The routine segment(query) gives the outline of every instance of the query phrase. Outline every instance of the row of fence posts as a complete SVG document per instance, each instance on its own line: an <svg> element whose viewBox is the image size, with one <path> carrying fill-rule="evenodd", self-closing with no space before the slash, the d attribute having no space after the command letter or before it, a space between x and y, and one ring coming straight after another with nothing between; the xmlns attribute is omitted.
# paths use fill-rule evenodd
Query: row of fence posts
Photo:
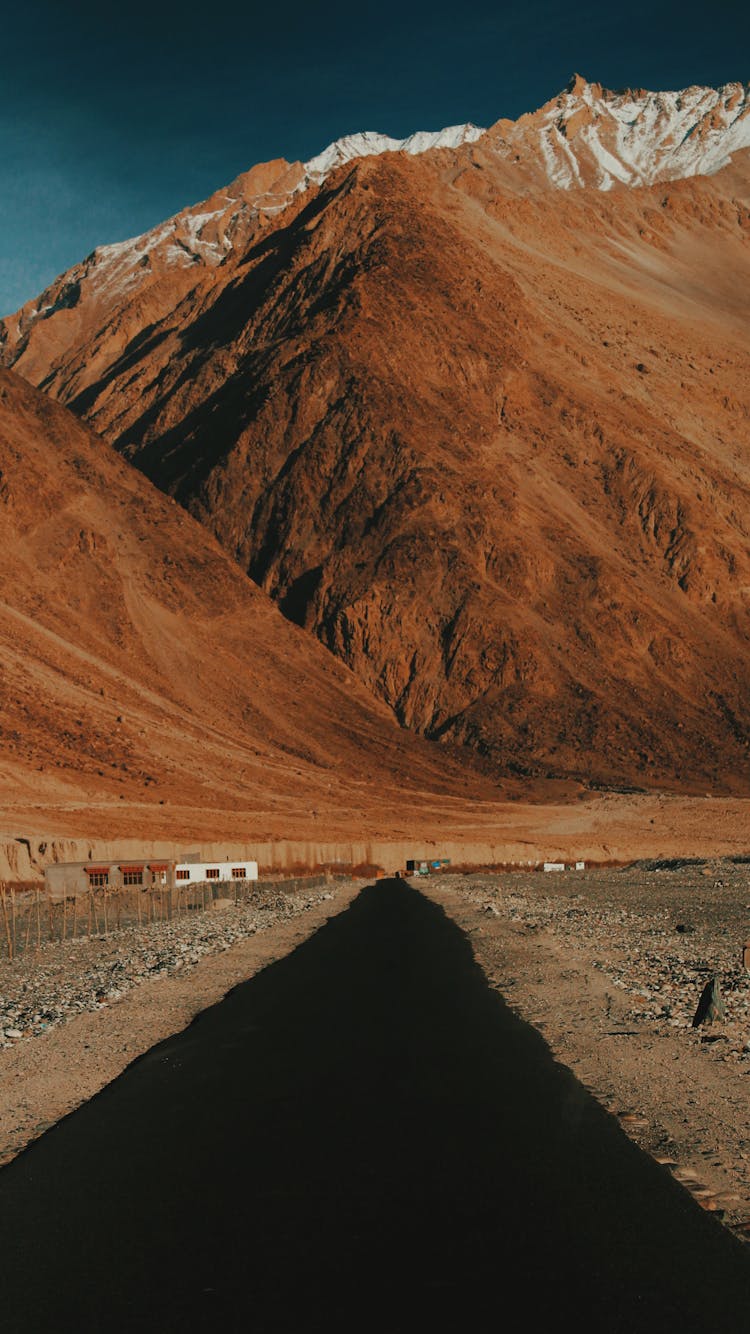
<svg viewBox="0 0 750 1334"><path fill-rule="evenodd" d="M124 926L143 925L186 915L190 911L206 911L213 901L213 886L206 884L171 889L164 887L113 887L84 891L53 899L46 890L16 890L0 882L0 909L6 957L11 960L32 948L39 949L46 941L74 939L95 935L105 937ZM239 886L234 885L234 901L245 897Z"/></svg>
<svg viewBox="0 0 750 1334"><path fill-rule="evenodd" d="M319 888L331 880L333 874L328 870L321 875L296 877L279 880L217 882L176 886L172 889L162 886L113 886L84 890L54 899L46 889L16 889L0 881L0 908L4 945L0 949L10 961L31 948L40 949L43 943L108 935L124 926L145 925L186 915L191 911L205 911L213 903L216 890L237 902L246 900L254 892L262 887L288 892Z"/></svg>

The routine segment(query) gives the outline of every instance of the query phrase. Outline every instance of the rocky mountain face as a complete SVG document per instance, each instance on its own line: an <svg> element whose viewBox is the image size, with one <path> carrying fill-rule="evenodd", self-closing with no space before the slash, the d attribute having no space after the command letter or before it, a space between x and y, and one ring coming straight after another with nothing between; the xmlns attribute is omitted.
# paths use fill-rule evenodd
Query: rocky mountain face
<svg viewBox="0 0 750 1334"><path fill-rule="evenodd" d="M750 84L733 83L718 89L694 87L678 92L655 93L642 90L611 92L576 75L565 91L538 111L515 122L499 121L486 136L499 156L517 169L520 177L535 172L545 185L561 189L589 187L607 191L619 184L638 186L714 173L729 164L734 154L750 147Z"/></svg>
<svg viewBox="0 0 750 1334"><path fill-rule="evenodd" d="M172 309L177 295L192 288L204 269L213 269L276 223L307 191L318 189L337 168L362 158L390 153L415 156L438 149L459 149L479 141L492 152L497 177L514 193L584 187L608 190L617 184L638 185L713 173L729 164L734 153L750 147L750 85L730 84L718 90L698 86L679 92L609 91L576 75L562 94L516 122L501 119L489 131L467 123L434 133L418 132L401 141L372 131L345 136L305 163L278 160L257 165L206 200L188 208L139 237L99 248L12 316L0 322L0 342L6 364L11 365L23 354L29 374L57 360L68 347L77 345L117 307L120 311L119 336L123 348L137 324Z"/></svg>
<svg viewBox="0 0 750 1334"><path fill-rule="evenodd" d="M316 170L279 163L255 170L217 197L137 242L102 250L3 325L4 360L71 408L210 529L291 620L318 637L405 726L430 738L468 744L507 774L572 778L597 784L747 791L750 784L750 507L748 310L743 296L750 273L750 135L744 88L617 96L580 81L538 113L481 133L468 126L410 151L329 149Z"/></svg>
<svg viewBox="0 0 750 1334"><path fill-rule="evenodd" d="M392 718L316 641L291 625L226 555L213 537L63 408L5 370L0 373L0 507L2 511L0 649L0 796L7 822L31 831L65 828L88 835L214 839L245 832L256 841L294 829L314 838L319 819L329 838L344 811L366 828L442 793L487 796L489 783L449 758L438 763L429 745L416 739L405 756L402 734Z"/></svg>
<svg viewBox="0 0 750 1334"><path fill-rule="evenodd" d="M156 318L173 308L177 296L192 289L205 271L217 267L235 251L240 253L306 192L321 185L334 169L353 160L394 151L412 156L441 147L456 148L479 138L485 132L468 123L435 133L416 133L401 142L380 134L353 134L338 141L306 163L289 163L282 159L257 165L206 200L188 208L140 236L119 243L98 247L82 262L56 280L39 298L31 300L14 316L0 322L0 341L6 365L13 365L24 347L27 378L32 378L31 364L41 367L71 344L77 346L102 322L108 323L113 309L118 309L118 341L123 348L148 319Z"/></svg>

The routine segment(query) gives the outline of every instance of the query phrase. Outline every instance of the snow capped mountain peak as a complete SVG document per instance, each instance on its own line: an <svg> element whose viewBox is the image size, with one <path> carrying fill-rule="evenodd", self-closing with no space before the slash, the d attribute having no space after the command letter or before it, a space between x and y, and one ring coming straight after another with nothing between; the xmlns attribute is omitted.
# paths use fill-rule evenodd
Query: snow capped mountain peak
<svg viewBox="0 0 750 1334"><path fill-rule="evenodd" d="M56 280L42 295L0 326L0 349L13 324L13 337L24 337L32 325L78 303L82 284L96 299L110 304L130 299L148 283L169 272L192 271L217 267L259 227L285 210L300 193L319 186L338 167L359 158L394 152L416 155L438 148L456 148L479 139L486 131L468 122L433 132L417 131L401 141L376 132L362 132L342 137L306 163L291 165L282 159L255 167L207 201L189 207L139 236L97 247L87 258Z"/></svg>
<svg viewBox="0 0 750 1334"><path fill-rule="evenodd" d="M345 136L329 145L320 153L305 163L304 168L306 175L311 178L322 179L339 166L360 157L377 155L389 151L395 151L402 146L399 141L376 132L366 131Z"/></svg>
<svg viewBox="0 0 750 1334"><path fill-rule="evenodd" d="M578 73L574 73L566 86L565 90L568 94L581 96L589 86L588 81Z"/></svg>
<svg viewBox="0 0 750 1334"><path fill-rule="evenodd" d="M376 132L367 131L346 136L332 143L322 152L304 164L305 176L317 183L324 179L335 168L357 158L401 151L413 155L444 147L456 149L465 143L474 142L485 133L484 129L468 123L462 125L452 126L436 132L417 131L403 140L398 140Z"/></svg>
<svg viewBox="0 0 750 1334"><path fill-rule="evenodd" d="M607 190L618 184L633 186L650 185L657 181L712 174L728 164L734 152L750 147L750 86L735 82L718 89L695 87L675 92L648 92L641 89L612 92L575 74L563 92L536 112L509 126L505 122L494 146L504 157L541 159L549 185L564 189L586 186Z"/></svg>
<svg viewBox="0 0 750 1334"><path fill-rule="evenodd" d="M693 87L678 92L611 91L575 73L564 90L538 110L513 122L503 119L488 131L468 122L432 132L418 131L401 140L370 131L346 135L303 164L280 160L258 165L208 200L184 210L140 236L96 249L89 257L60 277L38 298L0 324L0 348L24 340L33 325L86 303L80 294L108 306L128 302L149 285L163 280L188 289L193 277L225 262L263 228L274 223L302 193L318 188L334 170L357 159L390 153L412 156L438 149L460 150L481 140L481 150L503 160L503 188L513 191L647 186L656 182L716 173L730 162L734 153L750 147L750 84L732 83L719 88Z"/></svg>

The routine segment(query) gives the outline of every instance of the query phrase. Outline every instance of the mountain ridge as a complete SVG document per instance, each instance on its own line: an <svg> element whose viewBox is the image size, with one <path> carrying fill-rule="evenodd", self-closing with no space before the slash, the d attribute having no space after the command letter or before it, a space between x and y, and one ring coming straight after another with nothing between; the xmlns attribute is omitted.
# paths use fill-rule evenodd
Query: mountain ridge
<svg viewBox="0 0 750 1334"><path fill-rule="evenodd" d="M513 122L501 121L486 133L500 154L509 159L542 157L549 184L560 189L591 187L606 191L618 185L643 186L700 175L711 175L730 164L733 154L750 148L750 84L731 83L716 89L698 85L679 91L608 90L575 74L565 90L536 111Z"/></svg>
<svg viewBox="0 0 750 1334"><path fill-rule="evenodd" d="M680 92L610 91L575 74L563 91L534 112L526 113L516 121L500 120L487 130L468 123L433 132L414 132L401 141L370 130L343 136L304 164L280 159L255 165L200 203L188 207L141 235L97 248L13 314L0 319L0 347L4 364L12 364L32 325L78 303L81 285L95 284L105 300L119 299L165 270L219 265L233 248L239 248L308 190L319 188L333 171L356 159L394 151L413 155L445 149L455 151L483 140L509 164L519 164L521 171L505 179L508 188L522 192L532 189L589 187L608 190L615 185L639 185L721 170L736 152L750 148L750 85L731 83L715 89L697 85ZM675 115L678 104L683 126L685 140L695 135L696 152L670 152L672 145L629 143L620 111L628 106L645 127L667 139L673 128L667 108ZM592 114L601 106L608 114L610 102L615 110L603 131L592 124ZM580 164L570 148L571 135L583 149ZM657 165L644 170L646 158Z"/></svg>

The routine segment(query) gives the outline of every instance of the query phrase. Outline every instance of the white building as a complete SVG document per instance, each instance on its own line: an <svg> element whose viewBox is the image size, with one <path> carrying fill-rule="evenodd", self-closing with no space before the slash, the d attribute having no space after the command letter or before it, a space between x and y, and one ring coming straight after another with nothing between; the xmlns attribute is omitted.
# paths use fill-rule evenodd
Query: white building
<svg viewBox="0 0 750 1334"><path fill-rule="evenodd" d="M258 862L236 859L228 862L187 862L174 864L173 885L177 886L188 883L233 882L258 879Z"/></svg>

